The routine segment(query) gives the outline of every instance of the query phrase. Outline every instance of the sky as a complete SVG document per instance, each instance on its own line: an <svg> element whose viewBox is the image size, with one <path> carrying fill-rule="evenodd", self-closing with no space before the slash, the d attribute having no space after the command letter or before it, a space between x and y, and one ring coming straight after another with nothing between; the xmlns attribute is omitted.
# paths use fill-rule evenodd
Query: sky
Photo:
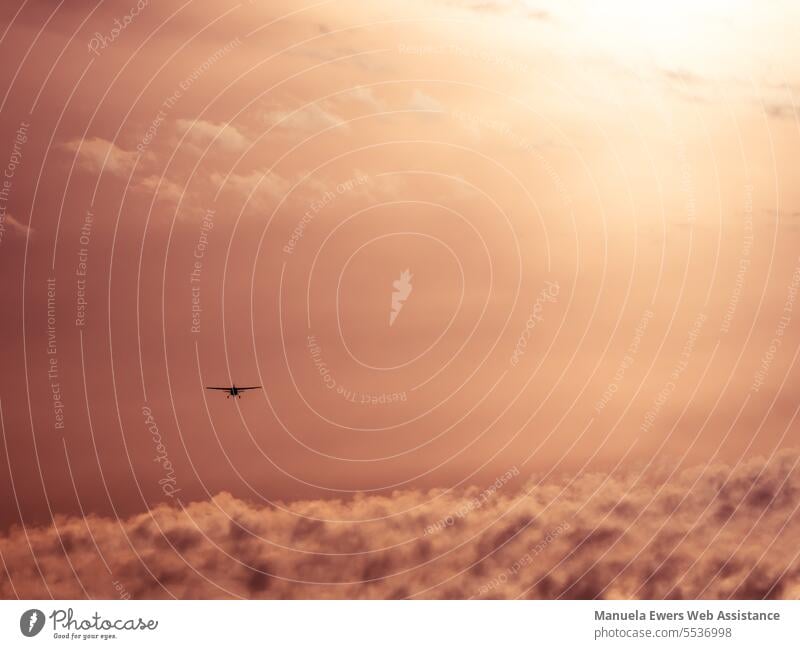
<svg viewBox="0 0 800 649"><path fill-rule="evenodd" d="M133 597L797 597L800 586L791 531L796 524L797 398L800 187L797 182L800 8L790 2L551 2L457 0L354 2L192 1L170 4L117 0L88 4L15 0L0 7L0 126L1 418L0 596L118 597L120 583ZM205 386L262 386L233 400Z"/></svg>

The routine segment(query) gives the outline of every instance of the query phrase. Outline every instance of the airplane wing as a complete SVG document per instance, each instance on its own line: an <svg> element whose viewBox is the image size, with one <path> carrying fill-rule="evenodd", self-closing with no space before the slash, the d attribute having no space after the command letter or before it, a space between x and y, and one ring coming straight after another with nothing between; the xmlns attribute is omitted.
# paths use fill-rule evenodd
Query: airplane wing
<svg viewBox="0 0 800 649"><path fill-rule="evenodd" d="M217 387L207 386L206 389L217 390L231 391L231 388L225 387Z"/></svg>
<svg viewBox="0 0 800 649"><path fill-rule="evenodd" d="M236 386L238 387L236 389L239 391L256 389L260 389L262 387L260 386L256 386L240 387Z"/></svg>

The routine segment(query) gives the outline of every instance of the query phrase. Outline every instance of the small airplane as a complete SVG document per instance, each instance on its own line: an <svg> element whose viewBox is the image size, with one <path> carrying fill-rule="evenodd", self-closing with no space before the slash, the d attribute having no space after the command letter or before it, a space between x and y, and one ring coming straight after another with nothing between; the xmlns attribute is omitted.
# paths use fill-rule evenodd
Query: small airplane
<svg viewBox="0 0 800 649"><path fill-rule="evenodd" d="M218 390L225 391L229 393L225 398L229 398L232 396L237 397L241 399L241 392L248 390L260 389L262 386L255 386L239 387L234 384L230 387L221 387L207 386L206 389L213 390Z"/></svg>

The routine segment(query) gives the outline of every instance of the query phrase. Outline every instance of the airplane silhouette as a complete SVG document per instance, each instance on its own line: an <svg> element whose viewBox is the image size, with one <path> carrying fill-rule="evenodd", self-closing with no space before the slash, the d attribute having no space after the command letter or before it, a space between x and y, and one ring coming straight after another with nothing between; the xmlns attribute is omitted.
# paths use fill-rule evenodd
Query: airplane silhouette
<svg viewBox="0 0 800 649"><path fill-rule="evenodd" d="M232 396L236 397L241 398L240 392L247 390L260 389L262 386L255 386L239 387L234 384L230 387L221 387L207 386L206 389L213 390L218 390L225 391L229 393L225 398L229 398Z"/></svg>

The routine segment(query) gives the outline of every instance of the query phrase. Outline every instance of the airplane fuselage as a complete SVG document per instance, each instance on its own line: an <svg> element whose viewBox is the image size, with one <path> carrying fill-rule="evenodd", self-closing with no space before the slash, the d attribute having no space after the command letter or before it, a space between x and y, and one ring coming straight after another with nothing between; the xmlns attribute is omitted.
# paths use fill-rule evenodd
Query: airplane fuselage
<svg viewBox="0 0 800 649"><path fill-rule="evenodd" d="M226 398L234 397L241 398L241 393L247 390L261 389L261 386L248 386L240 387L235 385L229 387L215 386L207 386L206 389L213 390L226 391Z"/></svg>

